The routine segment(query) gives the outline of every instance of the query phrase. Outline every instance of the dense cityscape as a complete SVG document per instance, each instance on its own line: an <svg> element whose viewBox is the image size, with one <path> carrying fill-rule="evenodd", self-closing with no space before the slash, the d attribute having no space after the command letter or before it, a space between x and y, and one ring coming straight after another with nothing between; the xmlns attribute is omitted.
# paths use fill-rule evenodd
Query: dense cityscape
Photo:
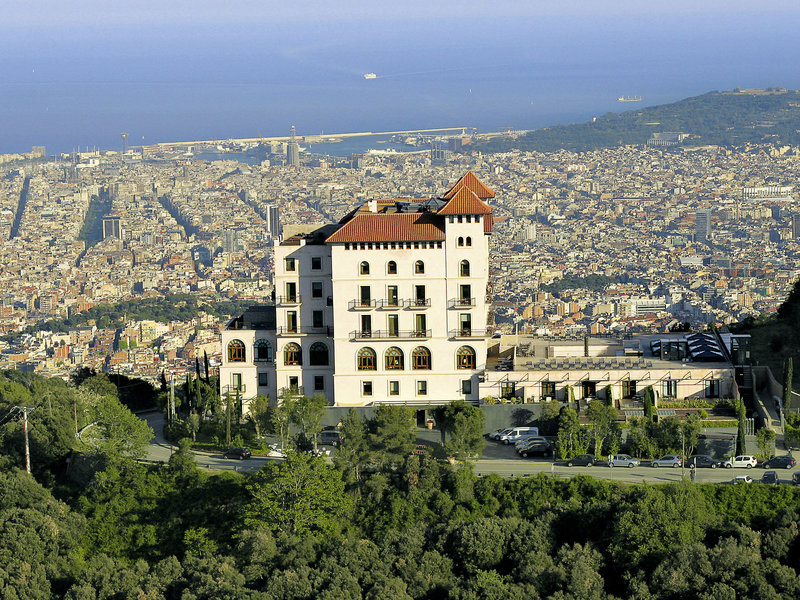
<svg viewBox="0 0 800 600"><path fill-rule="evenodd" d="M173 294L194 294L209 301L225 299L256 303L273 301L273 245L294 227L335 222L370 198L430 197L470 169L497 193L491 201L495 224L490 243L490 291L495 331L553 335L662 332L684 323L695 329L773 314L799 274L800 214L795 186L799 165L797 148L762 146L733 149L705 147L688 150L645 145L576 153L513 152L484 155L469 151L472 137L436 139L433 152L376 152L340 158L299 153L293 142L264 146L255 164L225 159L225 152L248 150L235 145L195 149L215 152L222 160L209 161L169 146L82 153L46 158L42 147L27 155L7 155L2 167L0 269L3 292L0 328L4 333L0 366L66 377L77 365L156 379L164 369L178 374L194 368L194 358L205 353L215 366L220 363L219 327L225 319L200 315L188 322L131 321L114 330L94 322L54 333L41 326L49 320L73 317L98 304ZM22 333L27 327L38 324L41 331Z"/></svg>

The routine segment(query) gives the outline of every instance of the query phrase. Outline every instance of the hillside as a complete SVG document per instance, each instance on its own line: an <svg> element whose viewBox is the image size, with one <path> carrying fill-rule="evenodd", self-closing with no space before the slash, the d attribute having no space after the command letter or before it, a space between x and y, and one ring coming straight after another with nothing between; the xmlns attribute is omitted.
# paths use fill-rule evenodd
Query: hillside
<svg viewBox="0 0 800 600"><path fill-rule="evenodd" d="M769 366L777 381L784 382L787 359L791 357L793 364L792 389L800 393L800 279L795 284L791 293L780 307L776 316L754 320L748 320L731 328L738 333L749 333L752 337L752 356L755 364ZM800 403L795 395L788 409L800 408Z"/></svg>
<svg viewBox="0 0 800 600"><path fill-rule="evenodd" d="M800 145L800 91L772 90L768 91L751 90L728 92L715 91L669 104L607 114L597 117L595 121L542 128L517 137L497 137L475 144L475 149L484 152L504 152L512 149L547 152L564 149L578 152L619 146L644 144L655 132L681 132L690 135L680 144L684 146L711 145L735 146L750 143L777 143L791 145Z"/></svg>

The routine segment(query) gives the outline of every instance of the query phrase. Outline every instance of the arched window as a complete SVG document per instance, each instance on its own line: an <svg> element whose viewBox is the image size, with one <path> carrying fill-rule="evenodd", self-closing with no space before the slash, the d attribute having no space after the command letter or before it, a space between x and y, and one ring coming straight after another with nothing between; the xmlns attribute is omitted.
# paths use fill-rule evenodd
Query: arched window
<svg viewBox="0 0 800 600"><path fill-rule="evenodd" d="M460 263L460 276L465 277L469 277L470 275L470 264L468 260L462 260Z"/></svg>
<svg viewBox="0 0 800 600"><path fill-rule="evenodd" d="M397 347L389 347L385 353L385 368L388 370L404 370L404 356L402 350Z"/></svg>
<svg viewBox="0 0 800 600"><path fill-rule="evenodd" d="M476 355L474 349L469 346L463 346L458 349L456 354L457 362L457 369L476 369Z"/></svg>
<svg viewBox="0 0 800 600"><path fill-rule="evenodd" d="M329 363L328 347L322 342L316 342L309 348L309 365L314 366L327 366Z"/></svg>
<svg viewBox="0 0 800 600"><path fill-rule="evenodd" d="M387 274L397 274L397 265L395 261L389 261L387 265Z"/></svg>
<svg viewBox="0 0 800 600"><path fill-rule="evenodd" d="M369 263L365 261L362 261L359 266L359 274L362 275L369 275L370 271Z"/></svg>
<svg viewBox="0 0 800 600"><path fill-rule="evenodd" d="M417 260L414 264L414 270L415 274L424 274L425 270L424 262L420 260Z"/></svg>
<svg viewBox="0 0 800 600"><path fill-rule="evenodd" d="M372 348L364 347L359 350L357 354L357 369L361 371L373 371L377 370L376 361L376 353Z"/></svg>
<svg viewBox="0 0 800 600"><path fill-rule="evenodd" d="M420 346L414 349L412 353L412 368L416 370L431 370L431 354L428 348Z"/></svg>
<svg viewBox="0 0 800 600"><path fill-rule="evenodd" d="M265 339L259 339L255 341L254 348L254 359L257 361L262 361L271 362L273 359L273 351L271 343Z"/></svg>
<svg viewBox="0 0 800 600"><path fill-rule="evenodd" d="M246 362L246 356L245 345L241 340L235 339L228 344L228 362Z"/></svg>
<svg viewBox="0 0 800 600"><path fill-rule="evenodd" d="M466 246L471 247L472 243L471 241L471 237L467 237L466 240Z"/></svg>
<svg viewBox="0 0 800 600"><path fill-rule="evenodd" d="M457 241L457 245L460 247L464 246L464 238L460 236Z"/></svg>
<svg viewBox="0 0 800 600"><path fill-rule="evenodd" d="M284 348L284 364L287 366L297 366L302 365L302 358L301 349L299 345L295 343L289 343Z"/></svg>

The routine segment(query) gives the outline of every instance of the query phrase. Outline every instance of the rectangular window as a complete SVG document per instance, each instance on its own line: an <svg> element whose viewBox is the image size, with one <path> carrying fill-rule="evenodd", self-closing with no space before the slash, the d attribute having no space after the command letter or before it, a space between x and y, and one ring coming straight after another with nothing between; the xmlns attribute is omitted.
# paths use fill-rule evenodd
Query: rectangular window
<svg viewBox="0 0 800 600"><path fill-rule="evenodd" d="M294 258L285 258L285 271L288 272L295 272L296 270L296 259Z"/></svg>
<svg viewBox="0 0 800 600"><path fill-rule="evenodd" d="M231 377L232 387L234 391L243 391L242 377L241 373L232 373Z"/></svg>
<svg viewBox="0 0 800 600"><path fill-rule="evenodd" d="M320 257L312 257L311 260L311 269L314 270L321 270L322 268L322 258Z"/></svg>
<svg viewBox="0 0 800 600"><path fill-rule="evenodd" d="M507 399L514 398L516 390L515 387L515 382L509 381L500 382L500 398Z"/></svg>
<svg viewBox="0 0 800 600"><path fill-rule="evenodd" d="M400 386L399 381L396 381L392 380L394 381L389 381L389 395L392 396L398 396L400 392Z"/></svg>
<svg viewBox="0 0 800 600"><path fill-rule="evenodd" d="M637 381L633 380L622 380L622 394L623 398L629 399L635 397L637 392Z"/></svg>
<svg viewBox="0 0 800 600"><path fill-rule="evenodd" d="M542 399L550 398L551 400L556 398L556 386L555 382L546 381L541 383L542 395Z"/></svg>
<svg viewBox="0 0 800 600"><path fill-rule="evenodd" d="M269 385L268 384L268 373L259 373L258 376L258 385L262 387Z"/></svg>
<svg viewBox="0 0 800 600"><path fill-rule="evenodd" d="M286 322L287 332L293 333L297 333L297 311L287 311L286 316Z"/></svg>
<svg viewBox="0 0 800 600"><path fill-rule="evenodd" d="M323 328L323 311L319 310L314 310L312 313L312 326L315 328Z"/></svg>
<svg viewBox="0 0 800 600"><path fill-rule="evenodd" d="M418 306L426 306L426 290L425 285L415 285L415 304Z"/></svg>
<svg viewBox="0 0 800 600"><path fill-rule="evenodd" d="M314 377L314 387L315 391L325 390L324 389L324 376L319 375Z"/></svg>
<svg viewBox="0 0 800 600"><path fill-rule="evenodd" d="M371 337L371 315L361 315L361 337Z"/></svg>
<svg viewBox="0 0 800 600"><path fill-rule="evenodd" d="M392 285L387 287L387 302L389 306L398 306L399 301L398 298L398 286Z"/></svg>
<svg viewBox="0 0 800 600"><path fill-rule="evenodd" d="M427 322L425 314L416 314L415 317L415 335L419 337L424 337L427 332Z"/></svg>
<svg viewBox="0 0 800 600"><path fill-rule="evenodd" d="M312 282L312 298L321 298L323 295L323 286L322 282Z"/></svg>
<svg viewBox="0 0 800 600"><path fill-rule="evenodd" d="M460 292L460 300L461 304L467 305L471 305L471 285L467 284L463 284L459 286Z"/></svg>
<svg viewBox="0 0 800 600"><path fill-rule="evenodd" d="M290 376L289 379L289 390L295 393L299 392L299 380L297 376Z"/></svg>
<svg viewBox="0 0 800 600"><path fill-rule="evenodd" d="M286 282L286 300L290 302L295 302L297 298L296 283L292 282Z"/></svg>
<svg viewBox="0 0 800 600"><path fill-rule="evenodd" d="M373 392L372 382L370 381L362 381L362 396L372 396Z"/></svg>
<svg viewBox="0 0 800 600"><path fill-rule="evenodd" d="M426 396L427 394L427 381L421 380L416 382L417 394L419 396Z"/></svg>
<svg viewBox="0 0 800 600"><path fill-rule="evenodd" d="M371 306L371 293L370 286L360 286L360 302L361 306Z"/></svg>
<svg viewBox="0 0 800 600"><path fill-rule="evenodd" d="M662 396L666 397L677 398L677 380L666 380L662 382Z"/></svg>
<svg viewBox="0 0 800 600"><path fill-rule="evenodd" d="M461 383L461 390L462 394L468 395L472 393L472 383L471 379L464 379Z"/></svg>
<svg viewBox="0 0 800 600"><path fill-rule="evenodd" d="M706 379L705 382L705 394L706 398L719 398L720 394L720 379Z"/></svg>
<svg viewBox="0 0 800 600"><path fill-rule="evenodd" d="M471 313L461 313L460 316L460 334L463 336L471 336L471 330L472 332L471 323Z"/></svg>
<svg viewBox="0 0 800 600"><path fill-rule="evenodd" d="M391 336L399 336L399 319L398 315L388 315L387 319L388 327L388 334Z"/></svg>

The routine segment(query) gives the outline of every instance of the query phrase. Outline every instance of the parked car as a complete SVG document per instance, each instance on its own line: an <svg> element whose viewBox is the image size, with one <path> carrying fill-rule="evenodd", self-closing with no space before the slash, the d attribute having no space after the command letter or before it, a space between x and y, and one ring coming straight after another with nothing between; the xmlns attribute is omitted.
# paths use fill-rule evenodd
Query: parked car
<svg viewBox="0 0 800 600"><path fill-rule="evenodd" d="M682 458L676 455L666 455L659 458L651 461L651 467L671 467L676 468L681 466L682 462Z"/></svg>
<svg viewBox="0 0 800 600"><path fill-rule="evenodd" d="M753 482L751 481L753 481L751 477L747 475L739 475L733 478L732 483L735 484L748 484Z"/></svg>
<svg viewBox="0 0 800 600"><path fill-rule="evenodd" d="M493 431L488 434L488 438L497 441L503 435L507 434L511 432L513 428L503 428Z"/></svg>
<svg viewBox="0 0 800 600"><path fill-rule="evenodd" d="M794 472L792 476L792 484L796 485L800 485L800 472Z"/></svg>
<svg viewBox="0 0 800 600"><path fill-rule="evenodd" d="M759 465L763 468L781 468L790 469L796 467L796 460L792 456L786 455L772 457Z"/></svg>
<svg viewBox="0 0 800 600"><path fill-rule="evenodd" d="M592 466L595 464L596 460L595 456L590 454L583 454L572 458L565 461L566 466L570 467L575 466Z"/></svg>
<svg viewBox="0 0 800 600"><path fill-rule="evenodd" d="M500 436L498 439L507 445L515 442L519 440L524 436L538 436L539 432L538 427L513 427L511 431Z"/></svg>
<svg viewBox="0 0 800 600"><path fill-rule="evenodd" d="M531 445L521 452L520 455L524 458L535 456L539 456L548 457L553 455L553 447L547 442L537 442Z"/></svg>
<svg viewBox="0 0 800 600"><path fill-rule="evenodd" d="M632 468L640 465L640 461L637 459L625 454L618 454L616 455L610 455L608 459L608 466L611 467L621 466L622 467L628 467Z"/></svg>
<svg viewBox="0 0 800 600"><path fill-rule="evenodd" d="M325 430L319 433L319 443L323 445L330 445L338 447L343 439L340 432L335 430Z"/></svg>
<svg viewBox="0 0 800 600"><path fill-rule="evenodd" d="M518 453L522 450L531 445L537 443L547 442L547 439L541 436L526 436L515 443L515 447Z"/></svg>
<svg viewBox="0 0 800 600"><path fill-rule="evenodd" d="M762 476L761 483L766 484L776 485L780 483L780 480L776 471L765 471Z"/></svg>
<svg viewBox="0 0 800 600"><path fill-rule="evenodd" d="M732 459L727 459L724 463L725 468L741 467L750 468L757 466L757 461L755 457L746 455L739 455L741 456L736 456Z"/></svg>
<svg viewBox="0 0 800 600"><path fill-rule="evenodd" d="M251 458L252 453L248 448L240 447L229 448L222 456L226 459L233 458L241 460Z"/></svg>
<svg viewBox="0 0 800 600"><path fill-rule="evenodd" d="M687 461L687 466L691 467L693 466L697 468L710 468L715 469L723 465L722 461L715 459L707 455L692 455Z"/></svg>

